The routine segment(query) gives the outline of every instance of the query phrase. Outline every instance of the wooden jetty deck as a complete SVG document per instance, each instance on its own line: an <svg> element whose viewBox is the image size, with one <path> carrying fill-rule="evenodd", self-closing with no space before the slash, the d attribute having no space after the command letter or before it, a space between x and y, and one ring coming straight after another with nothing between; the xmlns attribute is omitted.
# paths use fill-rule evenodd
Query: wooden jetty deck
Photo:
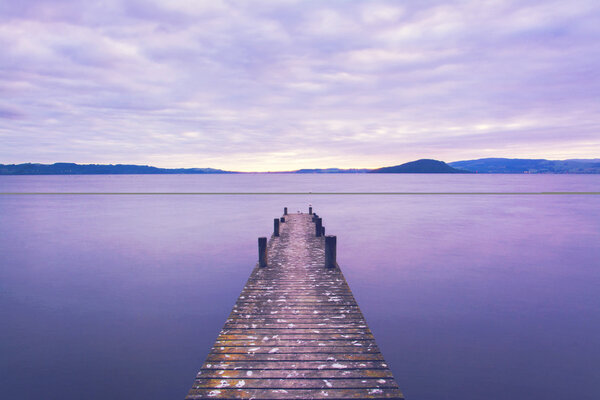
<svg viewBox="0 0 600 400"><path fill-rule="evenodd" d="M260 258L267 266L256 265L187 396L187 400L213 398L234 399L404 399L402 394L381 354L347 283L335 260L335 239L327 238L327 261L331 266L326 268L326 237L316 235L321 227L321 219L314 222L311 214L284 214L285 222L274 221L274 233Z"/></svg>

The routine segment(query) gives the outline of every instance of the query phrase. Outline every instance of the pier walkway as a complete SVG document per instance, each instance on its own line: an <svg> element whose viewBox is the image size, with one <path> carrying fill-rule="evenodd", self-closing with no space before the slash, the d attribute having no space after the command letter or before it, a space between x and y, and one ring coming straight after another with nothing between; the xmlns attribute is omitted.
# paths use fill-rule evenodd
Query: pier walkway
<svg viewBox="0 0 600 400"><path fill-rule="evenodd" d="M202 366L186 399L224 398L229 399L403 399L402 395L385 361L342 273L335 263L330 269L325 266L325 238L316 236L315 223L311 214L288 214L280 225L279 236L271 236L266 249L266 266L260 267L260 261L254 269L207 358Z"/></svg>

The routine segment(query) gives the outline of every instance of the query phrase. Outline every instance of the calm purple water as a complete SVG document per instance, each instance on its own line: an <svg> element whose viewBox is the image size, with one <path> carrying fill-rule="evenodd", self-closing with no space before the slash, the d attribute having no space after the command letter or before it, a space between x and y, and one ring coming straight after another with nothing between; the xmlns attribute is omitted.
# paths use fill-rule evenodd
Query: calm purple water
<svg viewBox="0 0 600 400"><path fill-rule="evenodd" d="M600 399L600 196L320 196L316 195L228 196L22 196L0 195L0 388L3 398L36 399L183 399L256 261L256 237L270 234L273 220L286 205L292 211L305 210L309 201L323 218L328 234L338 235L338 260L402 390L409 399ZM90 176L0 177L0 192L243 191L600 191L600 176L560 175L287 175L183 176Z"/></svg>

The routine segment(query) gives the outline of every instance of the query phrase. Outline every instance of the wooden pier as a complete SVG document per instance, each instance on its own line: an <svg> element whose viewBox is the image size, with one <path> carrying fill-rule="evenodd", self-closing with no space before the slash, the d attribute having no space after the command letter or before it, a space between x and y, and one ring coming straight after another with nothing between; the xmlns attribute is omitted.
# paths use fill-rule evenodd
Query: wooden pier
<svg viewBox="0 0 600 400"><path fill-rule="evenodd" d="M283 218L274 220L274 234L267 243L265 238L259 238L259 260L205 362L202 366L186 399L359 399L404 399L402 394L381 354L347 283L335 260L335 237L322 235L321 219L312 214L287 214L286 208Z"/></svg>

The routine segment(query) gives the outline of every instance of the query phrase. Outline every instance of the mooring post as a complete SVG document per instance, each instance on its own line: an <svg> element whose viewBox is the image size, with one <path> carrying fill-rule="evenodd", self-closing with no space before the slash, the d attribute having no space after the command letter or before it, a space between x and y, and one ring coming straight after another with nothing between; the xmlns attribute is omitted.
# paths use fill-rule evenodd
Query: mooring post
<svg viewBox="0 0 600 400"><path fill-rule="evenodd" d="M315 221L315 231L316 237L320 237L322 233L322 220L321 218L317 218Z"/></svg>
<svg viewBox="0 0 600 400"><path fill-rule="evenodd" d="M274 221L274 236L278 237L279 235L279 228L280 220L277 218L275 218Z"/></svg>
<svg viewBox="0 0 600 400"><path fill-rule="evenodd" d="M284 223L285 221L285 217L281 217L280 220L281 223Z"/></svg>
<svg viewBox="0 0 600 400"><path fill-rule="evenodd" d="M337 242L336 236L325 236L325 267L330 268L335 268L337 264L336 261L336 240Z"/></svg>
<svg viewBox="0 0 600 400"><path fill-rule="evenodd" d="M288 215L288 208L286 207L284 207L284 215Z"/></svg>
<svg viewBox="0 0 600 400"><path fill-rule="evenodd" d="M267 265L267 257L268 259L267 250L267 238L265 237L259 237L258 240L259 263L260 268L261 267L266 267Z"/></svg>
<svg viewBox="0 0 600 400"><path fill-rule="evenodd" d="M312 207L309 207L309 214L310 216L313 212L312 211Z"/></svg>
<svg viewBox="0 0 600 400"><path fill-rule="evenodd" d="M322 236L325 236L325 228L326 227L322 226Z"/></svg>

